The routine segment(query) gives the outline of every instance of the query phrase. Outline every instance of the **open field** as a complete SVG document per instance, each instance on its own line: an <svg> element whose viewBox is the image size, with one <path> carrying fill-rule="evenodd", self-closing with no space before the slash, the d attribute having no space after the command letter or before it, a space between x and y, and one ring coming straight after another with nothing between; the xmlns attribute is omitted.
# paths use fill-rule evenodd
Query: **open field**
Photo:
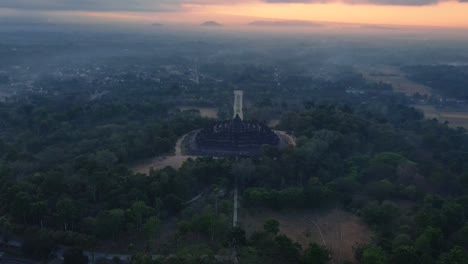
<svg viewBox="0 0 468 264"><path fill-rule="evenodd" d="M441 122L445 122L445 121L449 122L449 126L454 128L461 127L468 129L468 112L459 111L441 110L437 109L433 106L429 105L412 105L423 112L426 118L431 119L436 118Z"/></svg>
<svg viewBox="0 0 468 264"><path fill-rule="evenodd" d="M300 244L305 249L311 241L321 245L324 245L332 251L333 263L341 263L345 260L354 260L353 246L357 244L365 244L370 242L371 238L371 230L356 216L350 213L337 209L331 210L327 212L318 212L311 210L292 210L274 211L267 209L253 208L255 209L240 209L240 224L249 235L254 231L263 229L263 223L269 219L274 219L280 222L280 232L286 235Z"/></svg>
<svg viewBox="0 0 468 264"><path fill-rule="evenodd" d="M366 67L360 67L356 69L363 74L366 79L373 82L381 82L390 84L393 86L394 92L402 93L411 96L414 94L418 93L422 95L431 95L432 91L430 87L414 82L408 79L406 74L397 67L390 66L386 65L378 65L380 66Z"/></svg>
<svg viewBox="0 0 468 264"><path fill-rule="evenodd" d="M215 119L219 118L218 117L218 110L217 108L203 107L182 106L178 107L178 109L182 111L191 110L197 110L200 112L200 116L203 117Z"/></svg>

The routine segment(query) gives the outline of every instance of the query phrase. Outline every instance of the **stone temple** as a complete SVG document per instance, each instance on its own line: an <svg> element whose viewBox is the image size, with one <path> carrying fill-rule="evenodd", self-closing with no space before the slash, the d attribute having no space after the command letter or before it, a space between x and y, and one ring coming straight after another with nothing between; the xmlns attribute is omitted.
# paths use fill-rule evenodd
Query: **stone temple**
<svg viewBox="0 0 468 264"><path fill-rule="evenodd" d="M263 146L268 145L275 147L280 147L282 141L279 135L265 124L254 121L247 121L243 120L243 91L235 91L234 94L235 99L234 104L233 118L230 120L220 121L209 127L193 132L186 143L187 152L192 155L213 156L255 156L260 154Z"/></svg>

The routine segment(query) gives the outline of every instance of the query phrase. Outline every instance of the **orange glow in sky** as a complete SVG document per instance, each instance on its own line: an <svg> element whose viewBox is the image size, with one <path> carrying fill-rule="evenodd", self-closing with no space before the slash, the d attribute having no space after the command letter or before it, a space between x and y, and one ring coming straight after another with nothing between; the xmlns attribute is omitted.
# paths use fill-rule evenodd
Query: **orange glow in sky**
<svg viewBox="0 0 468 264"><path fill-rule="evenodd" d="M181 10L173 12L75 12L74 15L93 18L99 20L110 20L140 22L168 22L181 24L188 23L198 23L210 20L215 20L224 24L243 24L260 19L270 19L299 20L323 22L351 23L366 24L393 25L426 26L468 28L468 3L460 3L455 0L447 0L441 3L432 5L418 6L375 5L365 4L347 4L338 2L326 3L295 3L295 4L255 2L246 0L236 4L229 3L230 1L218 0L215 4L187 4L182 6ZM61 16L71 15L66 14Z"/></svg>
<svg viewBox="0 0 468 264"><path fill-rule="evenodd" d="M245 16L282 19L320 21L354 23L385 24L392 25L414 25L435 26L468 27L468 3L459 3L451 1L435 5L419 6L360 5L356 4L354 5L339 3L319 4L276 4L256 3L231 6L222 5L202 6L187 6L191 12L208 14Z"/></svg>

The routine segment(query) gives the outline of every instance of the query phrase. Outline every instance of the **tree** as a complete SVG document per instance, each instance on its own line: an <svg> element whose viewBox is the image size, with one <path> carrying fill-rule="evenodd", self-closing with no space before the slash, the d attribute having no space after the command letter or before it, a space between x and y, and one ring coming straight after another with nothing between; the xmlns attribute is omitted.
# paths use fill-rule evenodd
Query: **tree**
<svg viewBox="0 0 468 264"><path fill-rule="evenodd" d="M129 210L129 214L131 218L137 229L139 232L142 228L146 218L154 212L154 211L155 210L148 206L142 201L138 201L134 203L133 203L130 209Z"/></svg>
<svg viewBox="0 0 468 264"><path fill-rule="evenodd" d="M31 215L33 218L35 222L39 222L42 229L43 227L43 219L47 212L47 206L46 202L42 201L38 201L40 202L33 203L32 206L31 211Z"/></svg>
<svg viewBox="0 0 468 264"><path fill-rule="evenodd" d="M304 263L307 264L325 264L329 262L331 260L330 253L326 248L319 245L315 243L311 243L307 249L304 254Z"/></svg>
<svg viewBox="0 0 468 264"><path fill-rule="evenodd" d="M300 259L300 255L301 249L300 245L297 243L293 243L287 236L283 235L279 235L275 237L275 241L277 248L277 252L276 254L286 263L298 263Z"/></svg>
<svg viewBox="0 0 468 264"><path fill-rule="evenodd" d="M395 186L390 181L386 180L379 180L381 181L372 182L367 185L368 193L380 201L391 198L391 197L395 190Z"/></svg>
<svg viewBox="0 0 468 264"><path fill-rule="evenodd" d="M392 248L396 248L395 249L401 246L411 245L412 244L412 240L410 236L406 234L399 234L395 236L395 237L392 241Z"/></svg>
<svg viewBox="0 0 468 264"><path fill-rule="evenodd" d="M465 224L463 227L456 232L455 231L454 237L456 244L466 248L468 247L468 224Z"/></svg>
<svg viewBox="0 0 468 264"><path fill-rule="evenodd" d="M116 162L117 164L118 159L115 153L105 150L101 151L98 151L93 157L93 158L98 165L103 167L106 168L111 168Z"/></svg>
<svg viewBox="0 0 468 264"><path fill-rule="evenodd" d="M361 264L383 264L387 263L385 253L381 248L372 246L371 247L367 247L364 251L361 258Z"/></svg>
<svg viewBox="0 0 468 264"><path fill-rule="evenodd" d="M155 239L160 230L161 222L158 217L154 216L152 217L150 217L145 223L143 228L146 236L147 236L148 239Z"/></svg>
<svg viewBox="0 0 468 264"><path fill-rule="evenodd" d="M63 256L63 263L66 264L88 264L88 257L84 255L82 250L77 248L73 248L66 250Z"/></svg>
<svg viewBox="0 0 468 264"><path fill-rule="evenodd" d="M101 238L117 237L118 235L123 229L125 225L125 214L124 210L120 209L114 209L112 210L104 211L98 214L96 221L96 232Z"/></svg>
<svg viewBox="0 0 468 264"><path fill-rule="evenodd" d="M25 256L31 257L32 259L39 260L46 260L50 255L50 254L54 248L54 244L53 243L48 237L42 236L32 236L34 237L27 238L23 243L21 249Z"/></svg>
<svg viewBox="0 0 468 264"><path fill-rule="evenodd" d="M385 201L381 204L375 201L367 204L362 210L362 215L364 219L367 223L382 226L387 225L393 221L400 214L399 207L395 204L393 202Z"/></svg>
<svg viewBox="0 0 468 264"><path fill-rule="evenodd" d="M31 208L31 198L29 194L25 192L21 192L17 193L11 205L15 217L22 220L25 225L27 221L27 216L29 215Z"/></svg>
<svg viewBox="0 0 468 264"><path fill-rule="evenodd" d="M236 226L231 229L228 234L228 243L234 246L240 246L245 245L247 241L246 236L245 230L244 230L240 227Z"/></svg>
<svg viewBox="0 0 468 264"><path fill-rule="evenodd" d="M446 254L442 254L438 262L438 264L468 264L468 256L463 248L457 246L453 248L447 253Z"/></svg>
<svg viewBox="0 0 468 264"><path fill-rule="evenodd" d="M241 186L242 187L247 186L246 185L249 181L255 170L255 167L252 162L251 159L243 159L233 165L231 170L232 176L233 174L237 181L238 180Z"/></svg>
<svg viewBox="0 0 468 264"><path fill-rule="evenodd" d="M4 240L0 242L6 242L7 239L8 241L8 236L13 230L13 219L7 216L1 216L0 219L0 233Z"/></svg>
<svg viewBox="0 0 468 264"><path fill-rule="evenodd" d="M273 219L266 220L263 226L265 231L274 235L277 235L279 231L279 225L280 225L278 221Z"/></svg>
<svg viewBox="0 0 468 264"><path fill-rule="evenodd" d="M429 227L423 231L423 233L416 239L415 244L415 249L422 254L426 254L433 257L438 255L440 251L443 246L443 236L442 232L439 228Z"/></svg>
<svg viewBox="0 0 468 264"><path fill-rule="evenodd" d="M133 256L132 257L130 264L152 264L153 262L151 256L146 255L142 254L137 254Z"/></svg>
<svg viewBox="0 0 468 264"><path fill-rule="evenodd" d="M462 206L461 205L457 203L452 201L447 201L449 202L445 202L442 208L442 213L445 219L445 225L442 227L444 231L448 232L452 232L456 230L462 226L465 218Z"/></svg>
<svg viewBox="0 0 468 264"><path fill-rule="evenodd" d="M194 215L188 227L188 229L194 232L197 232L206 236L209 236L212 241L216 238L214 237L221 235L225 233L227 222L227 218L223 215L216 215L210 208L199 214Z"/></svg>
<svg viewBox="0 0 468 264"><path fill-rule="evenodd" d="M68 198L62 198L57 202L56 207L57 216L60 218L63 223L64 227L64 230L67 231L70 223L75 220L78 216L79 215L78 208L75 203L75 202Z"/></svg>
<svg viewBox="0 0 468 264"><path fill-rule="evenodd" d="M406 264L420 263L419 262L418 254L413 246L406 245L403 245L398 247L394 249L392 254L391 257L391 263Z"/></svg>
<svg viewBox="0 0 468 264"><path fill-rule="evenodd" d="M183 200L173 194L169 194L162 200L163 206L163 208L167 211L171 213L174 213L178 212L183 208L183 204L184 204Z"/></svg>
<svg viewBox="0 0 468 264"><path fill-rule="evenodd" d="M314 177L309 179L308 185L304 187L304 194L305 198L306 206L313 208L321 207L332 202L334 197L333 198L334 193L327 187L322 184L319 178Z"/></svg>

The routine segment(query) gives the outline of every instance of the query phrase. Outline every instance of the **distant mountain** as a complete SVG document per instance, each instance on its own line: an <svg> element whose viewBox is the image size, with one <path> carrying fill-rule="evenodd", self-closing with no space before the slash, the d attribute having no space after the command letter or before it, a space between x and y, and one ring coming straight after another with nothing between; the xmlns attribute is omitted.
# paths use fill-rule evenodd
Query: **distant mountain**
<svg viewBox="0 0 468 264"><path fill-rule="evenodd" d="M376 25L362 25L359 27L369 29L387 30L397 30L401 28L396 27L386 26Z"/></svg>
<svg viewBox="0 0 468 264"><path fill-rule="evenodd" d="M247 25L254 26L268 26L275 27L279 26L286 27L301 27L312 26L316 27L318 26L322 26L322 24L314 22L306 21L254 21L250 23Z"/></svg>
<svg viewBox="0 0 468 264"><path fill-rule="evenodd" d="M202 22L201 26L212 27L220 27L223 25L215 21L208 21L203 23Z"/></svg>
<svg viewBox="0 0 468 264"><path fill-rule="evenodd" d="M164 24L158 23L153 23L152 26L164 26Z"/></svg>

